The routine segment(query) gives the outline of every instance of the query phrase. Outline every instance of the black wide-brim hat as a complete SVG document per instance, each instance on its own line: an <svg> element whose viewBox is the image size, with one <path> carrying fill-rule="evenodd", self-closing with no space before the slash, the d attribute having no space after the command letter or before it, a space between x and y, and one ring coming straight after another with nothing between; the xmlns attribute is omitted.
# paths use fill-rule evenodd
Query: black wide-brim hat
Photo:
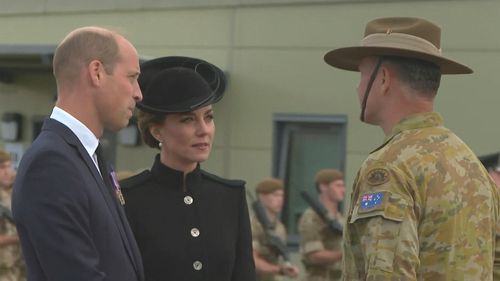
<svg viewBox="0 0 500 281"><path fill-rule="evenodd" d="M218 102L223 96L226 86L226 78L224 72L216 66L206 61L197 58L177 56L170 56L168 57L162 57L147 61L141 64L141 73L139 77L139 85L141 89L143 97L142 101L137 104L137 108L150 113L163 113L189 112L208 105Z"/></svg>

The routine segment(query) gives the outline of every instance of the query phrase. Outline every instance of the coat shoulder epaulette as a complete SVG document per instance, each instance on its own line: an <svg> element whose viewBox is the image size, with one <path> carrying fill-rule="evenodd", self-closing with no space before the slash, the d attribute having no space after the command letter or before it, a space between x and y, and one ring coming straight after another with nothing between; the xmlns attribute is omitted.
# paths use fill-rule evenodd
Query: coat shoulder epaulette
<svg viewBox="0 0 500 281"><path fill-rule="evenodd" d="M137 186L140 186L147 182L151 175L151 173L148 169L144 171L131 177L125 179L119 182L120 184L120 188L125 189L129 189L133 188Z"/></svg>
<svg viewBox="0 0 500 281"><path fill-rule="evenodd" d="M232 187L244 187L246 182L242 180L235 180L222 178L213 174L210 173L203 170L201 170L201 172L202 176L213 181Z"/></svg>

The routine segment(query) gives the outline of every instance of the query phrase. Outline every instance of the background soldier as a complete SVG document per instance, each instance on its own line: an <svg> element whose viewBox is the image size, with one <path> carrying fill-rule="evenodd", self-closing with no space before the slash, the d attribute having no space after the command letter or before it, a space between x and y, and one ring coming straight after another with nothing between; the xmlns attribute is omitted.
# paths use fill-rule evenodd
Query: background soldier
<svg viewBox="0 0 500 281"><path fill-rule="evenodd" d="M18 281L25 280L24 273L24 263L22 257L18 238L15 226L12 220L12 215L10 211L12 186L14 178L14 171L12 167L10 154L0 148L0 281Z"/></svg>
<svg viewBox="0 0 500 281"><path fill-rule="evenodd" d="M341 249L342 237L342 233L331 229L328 224L314 208L310 207L306 209L299 222L300 247L307 275L307 281L324 281L339 280L341 277L341 267L342 253ZM315 185L319 195L319 203L324 207L329 219L337 221L342 225L344 224L344 218L338 210L339 203L344 199L345 189L343 174L339 171L334 169L323 169L318 172L315 177Z"/></svg>
<svg viewBox="0 0 500 281"><path fill-rule="evenodd" d="M269 228L265 226L266 222L260 222L255 213L257 212L254 203L254 213L251 218L253 252L258 281L273 281L282 280L281 276L297 277L299 273L299 269L291 264L284 264L283 255L286 255L286 240L286 231L285 227L278 217L283 207L284 191L284 187L283 183L280 179L272 178L266 178L259 182L256 187L256 191L258 199L262 205L266 216L271 225ZM276 245L281 243L281 246ZM279 239L272 239L277 237Z"/></svg>

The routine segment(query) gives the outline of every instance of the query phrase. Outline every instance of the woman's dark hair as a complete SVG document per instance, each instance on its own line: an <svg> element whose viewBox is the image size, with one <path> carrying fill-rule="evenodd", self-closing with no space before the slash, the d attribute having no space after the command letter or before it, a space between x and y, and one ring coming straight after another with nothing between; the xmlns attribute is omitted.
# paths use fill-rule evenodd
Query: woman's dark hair
<svg viewBox="0 0 500 281"><path fill-rule="evenodd" d="M138 117L138 125L141 135L142 139L147 146L154 148L159 148L159 142L151 133L149 128L153 125L161 125L164 121L166 117L166 114L149 113L138 109L137 119Z"/></svg>

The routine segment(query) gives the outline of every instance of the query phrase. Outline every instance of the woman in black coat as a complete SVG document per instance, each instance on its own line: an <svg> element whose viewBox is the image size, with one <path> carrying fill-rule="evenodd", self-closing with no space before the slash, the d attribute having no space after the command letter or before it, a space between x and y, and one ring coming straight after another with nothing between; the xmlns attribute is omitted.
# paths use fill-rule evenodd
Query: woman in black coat
<svg viewBox="0 0 500 281"><path fill-rule="evenodd" d="M145 62L142 66L139 81L144 99L137 105L140 110L138 120L144 142L151 147L160 149L152 168L121 182L127 215L142 255L147 281L255 281L255 269L252 254L251 235L244 183L239 180L226 180L200 169L200 163L208 158L212 147L215 128L212 105L222 98L226 81L223 72L214 65L198 59L183 57L164 57Z"/></svg>

